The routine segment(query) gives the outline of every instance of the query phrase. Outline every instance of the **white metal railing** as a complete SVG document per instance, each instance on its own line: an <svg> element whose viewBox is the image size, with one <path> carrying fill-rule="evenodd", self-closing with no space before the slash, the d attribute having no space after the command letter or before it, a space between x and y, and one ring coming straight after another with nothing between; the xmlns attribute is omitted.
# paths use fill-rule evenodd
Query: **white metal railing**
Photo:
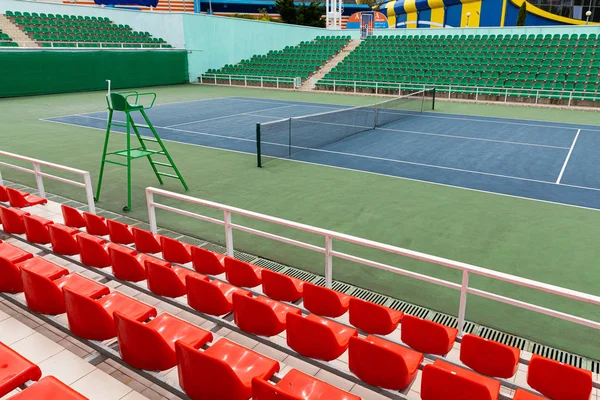
<svg viewBox="0 0 600 400"><path fill-rule="evenodd" d="M333 276L333 257L365 265L460 291L460 300L458 312L458 328L462 337L467 301L467 294L471 294L550 316L600 330L600 322L587 319L470 287L468 278L472 275L478 275L582 302L600 306L600 297L496 271L419 252L303 224L246 210L159 189L148 186L146 193L150 227L153 233L157 232L156 209L161 209L224 227L227 255L234 256L233 233L234 229L320 253L325 256L325 267L324 274L327 287L331 288ZM462 271L462 282L459 284L337 251L333 250L333 240L370 248ZM242 216L322 236L324 240L324 248L311 244L262 231L232 222L232 215ZM223 219L213 218L160 203L155 199L155 195L161 196L222 211Z"/></svg>
<svg viewBox="0 0 600 400"><path fill-rule="evenodd" d="M296 89L300 88L302 84L302 78L298 77L284 77L272 76L250 75L240 75L218 74L208 74L207 73L200 75L199 80L201 84L219 84L234 85L253 86L261 85L259 87L272 87L274 83L276 88L280 88L280 85L285 85L283 84L292 85Z"/></svg>
<svg viewBox="0 0 600 400"><path fill-rule="evenodd" d="M17 165L11 164L7 162L0 161L0 165L23 172L31 174L35 176L36 183L39 196L45 198L46 195L44 187L43 178L48 178L75 186L80 187L85 189L89 212L95 214L95 208L94 197L91 180L90 173L86 171L65 166L40 160L3 151L0 151L0 156L31 163L33 168L31 169ZM83 177L83 183L61 177L44 172L42 172L41 167L46 167L55 169L78 175ZM0 172L0 185L3 184L2 176Z"/></svg>
<svg viewBox="0 0 600 400"><path fill-rule="evenodd" d="M538 105L541 99L552 99L564 101L568 106L572 105L573 101L582 100L596 102L600 107L600 91L588 92L590 91L575 91L539 89L496 87L467 86L463 85L446 85L403 82L404 83L390 82L360 81L328 79L321 79L313 83L318 90L319 87L333 90L335 92L348 92L359 93L365 89L369 90L373 90L375 94L388 94L399 95L405 90L421 90L425 88L436 88L436 93L447 93L447 98L452 98L452 95L469 95L474 96L475 100L480 100L481 96L488 96L487 100L492 100L508 102L508 99L516 97L530 100Z"/></svg>
<svg viewBox="0 0 600 400"><path fill-rule="evenodd" d="M125 49L129 50L144 49L144 50L151 49L157 49L178 50L177 48L171 47L166 47L169 43L132 43L96 42L85 42L63 41L19 41L18 43L25 45L17 47L7 46L0 47L0 49L30 49L35 48L36 50L53 48L60 49L87 48L85 49ZM26 45L43 45L44 43L51 45L49 46L31 47ZM141 47L129 47L137 44L141 45ZM63 46L72 44L75 46ZM97 46L91 46L93 45L99 45Z"/></svg>

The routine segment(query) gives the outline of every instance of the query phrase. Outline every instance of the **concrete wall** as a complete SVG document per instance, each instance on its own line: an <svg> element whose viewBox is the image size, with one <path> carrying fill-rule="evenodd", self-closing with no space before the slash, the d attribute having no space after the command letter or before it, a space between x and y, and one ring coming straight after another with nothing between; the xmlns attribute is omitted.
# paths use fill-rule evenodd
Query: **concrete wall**
<svg viewBox="0 0 600 400"><path fill-rule="evenodd" d="M295 45L303 41L310 40L320 35L341 34L323 29L288 25L283 24L198 14L183 14L186 47L189 52L189 69L191 78L195 79L209 68L219 68L226 64L233 64L257 54L265 54L271 50L282 49L288 45Z"/></svg>

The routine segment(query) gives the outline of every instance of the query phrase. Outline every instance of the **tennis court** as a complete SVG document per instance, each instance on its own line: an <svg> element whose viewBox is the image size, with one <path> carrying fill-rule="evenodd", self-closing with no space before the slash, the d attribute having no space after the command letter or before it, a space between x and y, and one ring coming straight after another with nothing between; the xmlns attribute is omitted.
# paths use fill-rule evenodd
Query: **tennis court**
<svg viewBox="0 0 600 400"><path fill-rule="evenodd" d="M188 144L256 154L256 124L284 120L305 115L325 113L324 117L298 129L273 131L262 134L262 152L265 157L282 157L290 160L435 183L470 189L596 209L600 209L600 174L596 171L597 157L600 152L600 129L595 126L490 117L445 114L433 111L416 112L409 103L406 110L384 110L388 114L402 114L402 119L393 118L374 129L365 127L352 116L357 112L345 106L259 98L226 97L158 105L147 113L163 139ZM47 121L106 130L106 111L48 118ZM282 159L265 163L264 171L276 171ZM305 138L311 135L319 137L318 145L310 145ZM268 140L282 136L290 141Z"/></svg>

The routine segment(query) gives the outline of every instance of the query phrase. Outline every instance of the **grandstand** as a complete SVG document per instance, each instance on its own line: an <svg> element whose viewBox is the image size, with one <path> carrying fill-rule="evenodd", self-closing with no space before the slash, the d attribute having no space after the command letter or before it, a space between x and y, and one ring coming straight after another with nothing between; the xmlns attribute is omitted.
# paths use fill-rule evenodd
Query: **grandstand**
<svg viewBox="0 0 600 400"><path fill-rule="evenodd" d="M600 231L600 179L596 167L599 150L599 26L410 29L380 30L361 39L360 31L337 31L192 13L162 12L173 5L161 1L158 10L5 0L0 8L0 69L0 114L4 129L0 129L0 400L44 399L357 400L539 400L600 400L600 278L595 241Z"/></svg>
<svg viewBox="0 0 600 400"><path fill-rule="evenodd" d="M6 12L6 17L27 35L33 44L39 44L43 47L79 47L98 48L103 47L108 48L112 47L123 48L172 48L161 38L152 38L149 32L137 32L132 30L130 26L121 24L116 24L105 17L67 15L23 12L10 10Z"/></svg>

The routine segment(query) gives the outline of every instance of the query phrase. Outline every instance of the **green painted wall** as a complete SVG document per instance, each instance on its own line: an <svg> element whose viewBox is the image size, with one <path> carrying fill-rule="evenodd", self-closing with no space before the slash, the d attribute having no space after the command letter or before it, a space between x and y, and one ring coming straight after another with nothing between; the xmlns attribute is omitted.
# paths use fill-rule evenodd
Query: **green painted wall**
<svg viewBox="0 0 600 400"><path fill-rule="evenodd" d="M42 50L9 50L0 52L0 76L4 77L0 82L0 97L4 97L97 90L103 90L107 87L106 80L110 78L113 89L186 83L188 78L187 52L182 50L164 51L144 51L140 50L132 51L100 50L88 51L82 50L72 51Z"/></svg>

